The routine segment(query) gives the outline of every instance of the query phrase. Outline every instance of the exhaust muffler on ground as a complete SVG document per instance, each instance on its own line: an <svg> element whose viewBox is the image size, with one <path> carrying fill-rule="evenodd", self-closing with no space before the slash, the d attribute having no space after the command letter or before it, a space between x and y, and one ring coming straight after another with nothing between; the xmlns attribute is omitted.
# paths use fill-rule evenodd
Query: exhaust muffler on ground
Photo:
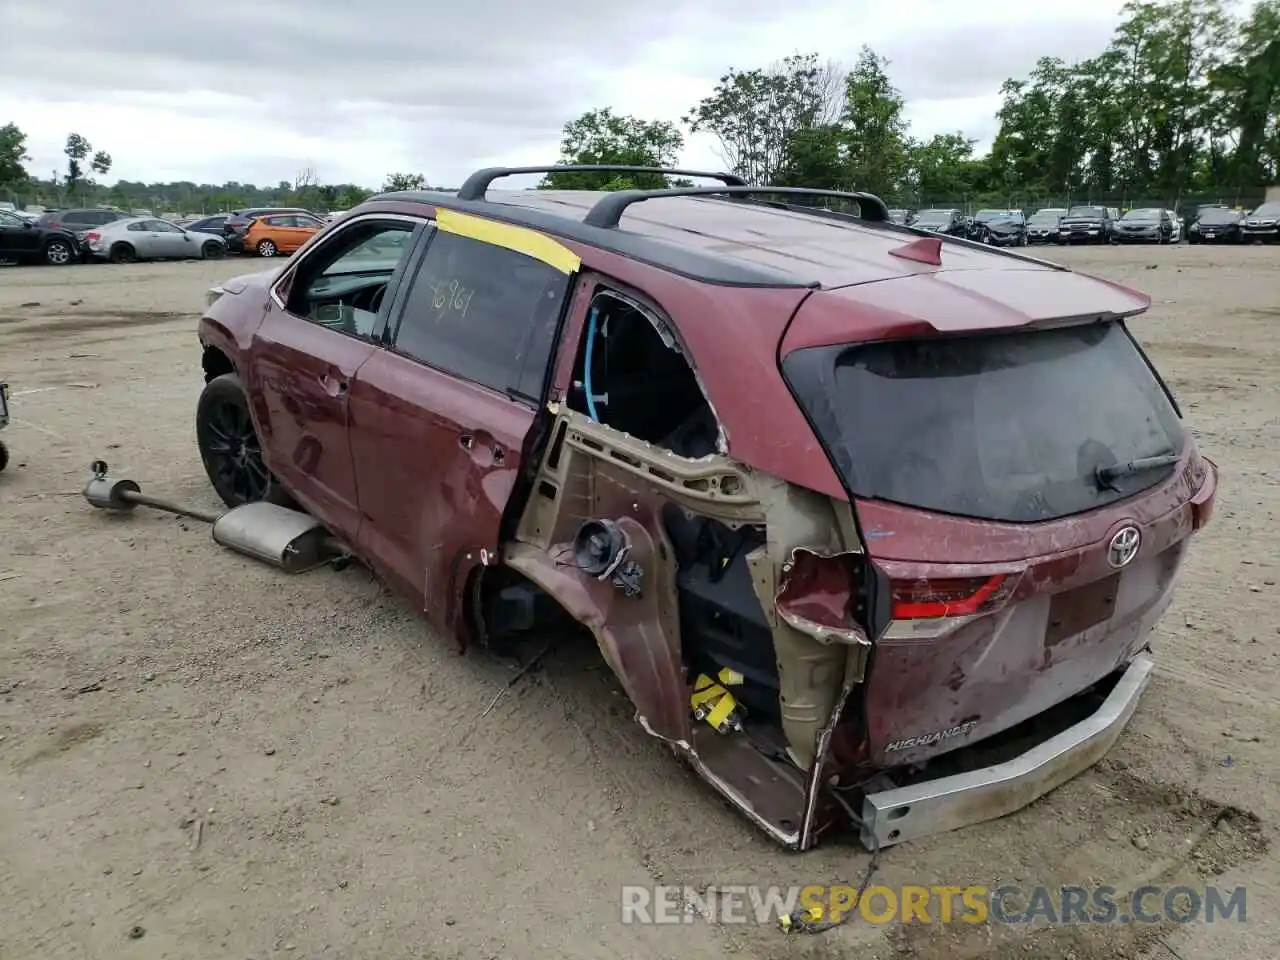
<svg viewBox="0 0 1280 960"><path fill-rule="evenodd" d="M264 502L245 504L220 513L189 507L143 494L135 480L110 478L106 461L97 460L90 466L93 474L83 491L84 498L94 507L114 512L130 512L140 505L211 524L213 540L224 547L267 563L289 573L300 573L349 556L345 548L316 520L303 512Z"/></svg>

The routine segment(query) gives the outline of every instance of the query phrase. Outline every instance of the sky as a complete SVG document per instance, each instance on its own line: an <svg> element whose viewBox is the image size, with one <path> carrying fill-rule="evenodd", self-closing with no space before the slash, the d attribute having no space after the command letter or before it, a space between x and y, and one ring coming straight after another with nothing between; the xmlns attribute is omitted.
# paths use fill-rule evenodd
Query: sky
<svg viewBox="0 0 1280 960"><path fill-rule="evenodd" d="M1027 73L1044 54L1071 60L1092 56L1104 48L1119 18L1120 0L895 0L891 3L848 0L669 0L660 4L591 0L531 4L514 0L429 1L417 0L229 0L159 3L149 0L0 0L0 125L12 121L28 134L29 169L41 178L66 165L62 150L68 132L77 132L114 158L108 180L275 183L312 168L321 183L355 182L376 189L390 172L422 172L433 186L454 186L478 166L555 163L563 124L589 109L610 105L617 113L678 122L728 68L749 69L800 52L851 63L864 43L889 59L889 74L904 96L914 136L961 131L989 146L1002 80ZM682 164L701 169L723 168L713 137L688 137Z"/></svg>

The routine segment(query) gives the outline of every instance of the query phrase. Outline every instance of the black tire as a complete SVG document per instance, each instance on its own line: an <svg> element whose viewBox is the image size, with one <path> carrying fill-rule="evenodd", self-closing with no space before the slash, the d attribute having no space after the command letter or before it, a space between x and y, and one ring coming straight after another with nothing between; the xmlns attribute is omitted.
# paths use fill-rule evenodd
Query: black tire
<svg viewBox="0 0 1280 960"><path fill-rule="evenodd" d="M223 245L215 241L206 241L201 248L202 259L218 259L224 256L225 250Z"/></svg>
<svg viewBox="0 0 1280 960"><path fill-rule="evenodd" d="M47 241L42 250L42 261L46 264L52 266L65 266L75 263L78 258L78 252L70 241L59 237L56 237Z"/></svg>
<svg viewBox="0 0 1280 960"><path fill-rule="evenodd" d="M137 256L135 248L130 244L126 242L118 242L113 244L109 251L108 258L112 263L119 264L126 264L136 262Z"/></svg>
<svg viewBox="0 0 1280 960"><path fill-rule="evenodd" d="M9 455L7 447L3 442L0 442L0 473L7 467L9 460Z"/></svg>
<svg viewBox="0 0 1280 960"><path fill-rule="evenodd" d="M279 252L278 247L273 241L264 239L258 243L255 249L259 256L266 257L275 257Z"/></svg>
<svg viewBox="0 0 1280 960"><path fill-rule="evenodd" d="M216 493L228 507L263 501L286 506L292 505L292 500L267 468L262 458L260 444L251 418L247 395L237 373L228 373L217 377L207 383L198 400L196 416L197 442L206 473Z"/></svg>

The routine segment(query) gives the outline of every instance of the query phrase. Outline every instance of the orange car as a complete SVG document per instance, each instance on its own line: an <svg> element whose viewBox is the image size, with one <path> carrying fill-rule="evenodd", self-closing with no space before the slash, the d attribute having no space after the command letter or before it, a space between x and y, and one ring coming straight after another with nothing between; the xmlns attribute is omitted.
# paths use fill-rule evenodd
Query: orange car
<svg viewBox="0 0 1280 960"><path fill-rule="evenodd" d="M324 227L324 223L319 219L307 213L265 215L251 221L244 236L244 250L266 257L292 253L298 249L317 232Z"/></svg>

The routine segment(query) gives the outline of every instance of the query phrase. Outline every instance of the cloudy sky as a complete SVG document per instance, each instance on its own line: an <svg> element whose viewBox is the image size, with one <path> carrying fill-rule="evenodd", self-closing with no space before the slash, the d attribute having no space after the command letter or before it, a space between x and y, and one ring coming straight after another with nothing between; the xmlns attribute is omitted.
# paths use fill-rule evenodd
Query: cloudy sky
<svg viewBox="0 0 1280 960"><path fill-rule="evenodd" d="M891 76L907 99L914 134L963 131L989 143L1002 80L1028 71L1040 55L1081 58L1098 53L1116 24L1121 0L893 0L670 0L661 4L584 0L532 4L518 0L266 0L176 1L136 0L0 0L0 124L13 120L27 133L32 172L44 177L66 165L61 150L67 133L76 130L115 159L110 179L274 183L313 167L322 182L357 182L376 188L389 171L423 172L434 185L455 185L476 166L555 162L561 126L588 108L605 106L646 118L679 120L729 66L749 68L801 51L850 62L864 42L891 60ZM687 141L686 165L721 167L713 141L698 136Z"/></svg>

